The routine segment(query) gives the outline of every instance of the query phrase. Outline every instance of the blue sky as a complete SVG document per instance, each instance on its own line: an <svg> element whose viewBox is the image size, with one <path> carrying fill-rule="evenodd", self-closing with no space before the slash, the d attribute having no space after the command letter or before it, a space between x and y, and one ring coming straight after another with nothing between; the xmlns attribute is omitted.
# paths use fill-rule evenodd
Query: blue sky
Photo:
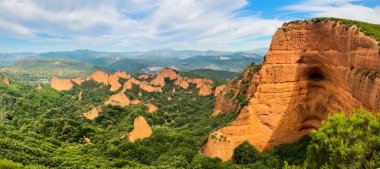
<svg viewBox="0 0 380 169"><path fill-rule="evenodd" d="M0 0L0 53L17 52L40 52L85 49L100 51L144 51L162 49L189 50L212 50L235 51L248 50L269 46L272 35L284 22L297 19L306 19L316 17L337 17L358 20L380 24L380 0L53 0Z"/></svg>

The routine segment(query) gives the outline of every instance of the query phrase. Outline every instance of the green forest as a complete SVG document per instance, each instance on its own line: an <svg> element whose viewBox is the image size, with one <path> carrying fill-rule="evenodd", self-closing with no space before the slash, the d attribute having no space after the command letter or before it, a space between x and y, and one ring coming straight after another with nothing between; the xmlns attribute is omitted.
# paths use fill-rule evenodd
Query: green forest
<svg viewBox="0 0 380 169"><path fill-rule="evenodd" d="M140 105L134 105L125 107L115 106L104 106L104 101L119 91L109 92L109 86L99 84L93 81L86 81L80 86L75 86L72 90L60 92L44 84L41 91L34 85L12 81L10 85L0 84L0 168L12 169L17 168L146 168L197 168L202 169L239 168L372 168L380 166L380 116L360 110L350 117L340 114L330 117L319 131L315 131L293 144L281 145L267 152L260 153L252 146L247 141L236 148L232 160L228 162L224 162L218 158L211 158L199 152L211 132L232 122L239 112L215 116L211 116L215 100L214 96L201 97L197 95L197 90L193 84L186 90L174 85L173 81L165 78L166 84L162 93L153 92L149 93L136 86L125 92L128 97L157 105L160 109L155 113L147 113L147 107ZM133 143L121 137L133 129L133 120L140 115L144 116L154 132L151 136ZM102 106L103 110L98 117L93 120L79 118L81 114L97 106ZM83 137L89 137L92 143L87 143ZM82 92L81 100L78 96ZM168 96L174 99L169 101ZM176 92L172 92L175 87Z"/></svg>

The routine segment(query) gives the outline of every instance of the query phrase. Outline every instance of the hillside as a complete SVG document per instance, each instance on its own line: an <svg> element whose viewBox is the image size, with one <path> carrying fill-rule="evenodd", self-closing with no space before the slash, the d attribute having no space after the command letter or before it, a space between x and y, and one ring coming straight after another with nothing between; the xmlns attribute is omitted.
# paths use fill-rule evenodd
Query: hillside
<svg viewBox="0 0 380 169"><path fill-rule="evenodd" d="M187 89L178 86L175 79L184 80L170 70L166 70L160 75L146 79L137 77L130 77L126 74L120 73L111 76L100 72L91 75L91 80L84 81L68 90L58 91L47 85L43 85L39 90L33 85L15 82L9 85L0 84L0 100L9 100L9 102L0 102L0 127L8 131L0 130L0 157L27 165L39 168L120 168L124 167L137 168L152 166L164 168L173 166L187 168L202 162L195 159L208 158L198 152L211 131L228 124L234 118L235 114L211 116L214 99L213 95L205 96L200 96L198 92L201 80L187 79L190 84ZM150 136L143 139L132 140L130 133L138 128L141 124L150 126L152 132ZM99 81L106 80L101 76L112 77L119 77L116 83L127 84L131 81L131 86L125 85L118 90L111 91L115 84L105 85ZM149 91L149 88L142 86L152 83L163 82L159 80L150 81L157 78L166 77L161 92ZM149 111L152 105L158 107L153 111ZM141 122L134 120L142 118L146 119ZM123 103L117 100L124 99Z"/></svg>
<svg viewBox="0 0 380 169"><path fill-rule="evenodd" d="M48 83L52 76L56 76L65 78L82 77L87 76L93 72L101 68L95 66L84 63L79 61L64 59L58 58L60 59L32 59L19 61L15 65L1 69L0 72L16 80L25 81L33 83Z"/></svg>
<svg viewBox="0 0 380 169"><path fill-rule="evenodd" d="M241 74L239 73L233 72L220 70L206 69L193 69L195 70L190 70L189 72L194 74L206 77L210 77L210 78L218 80L227 81L239 76Z"/></svg>

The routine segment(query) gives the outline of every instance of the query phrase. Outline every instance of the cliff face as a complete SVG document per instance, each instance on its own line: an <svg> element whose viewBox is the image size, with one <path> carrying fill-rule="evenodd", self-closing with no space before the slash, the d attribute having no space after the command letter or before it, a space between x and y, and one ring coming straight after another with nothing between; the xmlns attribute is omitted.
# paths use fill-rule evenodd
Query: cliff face
<svg viewBox="0 0 380 169"><path fill-rule="evenodd" d="M271 45L266 57L266 62L259 71L258 78L258 84L248 105L244 107L237 119L232 124L213 133L204 147L202 152L213 157L219 157L224 160L229 160L233 154L233 150L240 144L247 140L259 150L264 151L283 143L291 143L309 133L311 129L317 129L321 127L321 120L327 118L327 112L335 113L343 110L347 112L362 107L370 111L376 111L380 109L380 79L378 75L380 71L380 59L378 42L362 33L354 26L348 27L338 22L332 21L313 22L309 21L297 24L288 24L279 29L273 37Z"/></svg>
<svg viewBox="0 0 380 169"><path fill-rule="evenodd" d="M251 65L245 68L241 76L231 81L227 85L219 86L215 89L216 104L215 102L213 116L221 113L228 113L241 110L243 102L252 98L253 97L259 82L259 77L257 73L258 69L259 69L258 65Z"/></svg>
<svg viewBox="0 0 380 169"><path fill-rule="evenodd" d="M110 75L106 73L101 71L98 71L94 73L90 76L90 80L91 79L99 83L103 83L111 86L110 90L113 91L114 91L118 90L121 86L122 85L118 82L119 78L119 77L123 77L128 76L125 73L117 72L113 75Z"/></svg>

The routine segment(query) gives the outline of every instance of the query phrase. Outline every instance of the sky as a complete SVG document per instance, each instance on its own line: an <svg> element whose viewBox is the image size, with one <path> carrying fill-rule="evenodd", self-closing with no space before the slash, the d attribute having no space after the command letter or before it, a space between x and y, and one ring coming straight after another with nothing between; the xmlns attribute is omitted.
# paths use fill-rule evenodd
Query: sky
<svg viewBox="0 0 380 169"><path fill-rule="evenodd" d="M309 19L315 17L335 17L358 20L380 24L380 0L53 0L0 0L0 53L21 52L41 52L86 49L98 51L144 51L164 49L185 50L205 50L238 51L250 50L263 47L269 47L272 35L284 22L301 19Z"/></svg>

